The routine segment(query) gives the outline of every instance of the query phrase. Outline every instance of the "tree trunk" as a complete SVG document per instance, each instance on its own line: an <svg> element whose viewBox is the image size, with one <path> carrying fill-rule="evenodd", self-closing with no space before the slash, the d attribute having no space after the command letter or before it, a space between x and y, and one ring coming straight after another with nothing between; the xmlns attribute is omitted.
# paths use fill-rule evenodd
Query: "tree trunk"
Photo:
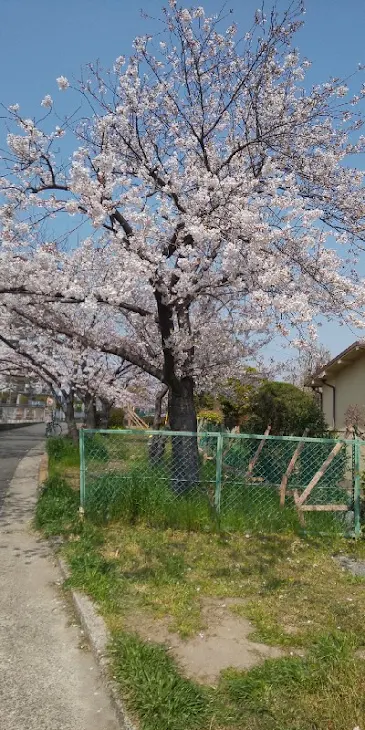
<svg viewBox="0 0 365 730"><path fill-rule="evenodd" d="M168 410L170 427L172 431L189 431L194 432L195 436L172 436L172 488L177 495L187 492L195 485L199 483L199 462L197 438L196 434L197 424L194 400L194 386L192 377L179 378L176 374L177 367L174 352L170 340L174 330L174 310L170 305L165 303L163 293L156 288L155 293L164 359L164 382L169 385L169 401ZM190 329L188 305L181 305L177 310L177 314L180 330L189 333ZM185 363L187 367L192 364L194 357L194 350L192 347L186 355Z"/></svg>
<svg viewBox="0 0 365 730"><path fill-rule="evenodd" d="M85 427L88 429L96 429L96 422L97 418L95 401L94 397L90 394L86 394L84 399L85 413Z"/></svg>
<svg viewBox="0 0 365 730"><path fill-rule="evenodd" d="M156 436L156 435L151 438L149 449L149 459L152 467L159 465L163 460L165 454L166 440L166 436ZM168 386L164 385L157 394L155 401L155 408L153 424L153 430L159 430L161 426L161 418L162 402L164 397L168 391Z"/></svg>
<svg viewBox="0 0 365 730"><path fill-rule="evenodd" d="M172 436L172 488L176 494L181 494L189 490L199 483L199 461L197 436ZM188 431L196 433L197 429L197 423L194 399L194 388L192 378L184 377L169 389L169 404L168 409L170 426L172 431Z"/></svg>
<svg viewBox="0 0 365 730"><path fill-rule="evenodd" d="M111 409L112 408L111 404L106 401L102 400L101 402L102 408L100 416L100 428L104 429L108 429L109 425L109 421Z"/></svg>
<svg viewBox="0 0 365 730"><path fill-rule="evenodd" d="M78 442L78 431L75 418L73 398L73 393L67 395L64 399L65 404L63 408L65 416L68 432L68 436L72 438L72 440L76 445Z"/></svg>

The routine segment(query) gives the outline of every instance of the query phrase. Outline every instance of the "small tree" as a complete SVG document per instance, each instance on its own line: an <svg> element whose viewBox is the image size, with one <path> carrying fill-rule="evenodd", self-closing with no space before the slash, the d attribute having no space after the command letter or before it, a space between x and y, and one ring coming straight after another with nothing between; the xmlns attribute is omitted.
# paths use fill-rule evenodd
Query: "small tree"
<svg viewBox="0 0 365 730"><path fill-rule="evenodd" d="M251 413L248 420L248 427L250 432L263 433L269 424L271 425L271 435L301 435L308 428L308 436L323 437L327 431L327 427L322 412L312 396L304 392L295 386L287 383L267 381L254 392L250 402L250 409Z"/></svg>
<svg viewBox="0 0 365 730"><path fill-rule="evenodd" d="M364 439L365 429L365 406L357 404L350 404L347 409L345 413L345 424L348 429L353 429L354 433Z"/></svg>
<svg viewBox="0 0 365 730"><path fill-rule="evenodd" d="M297 356L284 363L284 368L286 376L284 379L302 389L308 386L308 380L323 367L327 362L331 360L331 353L324 345L308 342L304 350L298 352Z"/></svg>

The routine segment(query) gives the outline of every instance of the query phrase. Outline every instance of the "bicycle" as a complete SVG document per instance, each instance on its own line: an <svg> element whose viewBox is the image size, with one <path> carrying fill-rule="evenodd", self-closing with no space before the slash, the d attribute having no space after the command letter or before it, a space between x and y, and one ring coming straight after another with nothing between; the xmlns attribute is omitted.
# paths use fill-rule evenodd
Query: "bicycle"
<svg viewBox="0 0 365 730"><path fill-rule="evenodd" d="M46 438L48 438L54 436L60 436L62 433L62 427L60 423L56 421L54 416L52 413L51 421L47 423L46 428L45 434Z"/></svg>

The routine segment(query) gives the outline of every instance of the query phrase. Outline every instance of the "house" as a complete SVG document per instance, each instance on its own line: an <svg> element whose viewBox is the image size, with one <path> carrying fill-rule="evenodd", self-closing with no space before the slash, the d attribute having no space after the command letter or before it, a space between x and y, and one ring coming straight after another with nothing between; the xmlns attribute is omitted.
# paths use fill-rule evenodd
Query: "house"
<svg viewBox="0 0 365 730"><path fill-rule="evenodd" d="M357 341L331 360L306 382L319 394L324 417L330 429L339 432L346 432L346 413L350 407L358 406L365 415L365 342Z"/></svg>

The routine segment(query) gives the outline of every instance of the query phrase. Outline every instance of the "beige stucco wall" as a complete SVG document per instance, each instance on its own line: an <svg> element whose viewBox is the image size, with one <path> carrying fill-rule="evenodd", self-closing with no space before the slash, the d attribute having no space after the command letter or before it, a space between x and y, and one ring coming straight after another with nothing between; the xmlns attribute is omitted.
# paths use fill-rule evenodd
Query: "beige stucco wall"
<svg viewBox="0 0 365 730"><path fill-rule="evenodd" d="M324 416L330 428L340 431L345 430L345 415L347 408L351 405L365 406L365 353L359 356L357 360L348 364L333 377L328 372L327 382L335 386L336 390L336 423L333 422L333 400L332 389L324 384L322 392L322 399Z"/></svg>
<svg viewBox="0 0 365 730"><path fill-rule="evenodd" d="M322 407L324 415L326 422L330 429L335 429L335 425L333 421L333 398L332 389L324 384L322 388ZM334 380L327 379L329 383L334 384Z"/></svg>

